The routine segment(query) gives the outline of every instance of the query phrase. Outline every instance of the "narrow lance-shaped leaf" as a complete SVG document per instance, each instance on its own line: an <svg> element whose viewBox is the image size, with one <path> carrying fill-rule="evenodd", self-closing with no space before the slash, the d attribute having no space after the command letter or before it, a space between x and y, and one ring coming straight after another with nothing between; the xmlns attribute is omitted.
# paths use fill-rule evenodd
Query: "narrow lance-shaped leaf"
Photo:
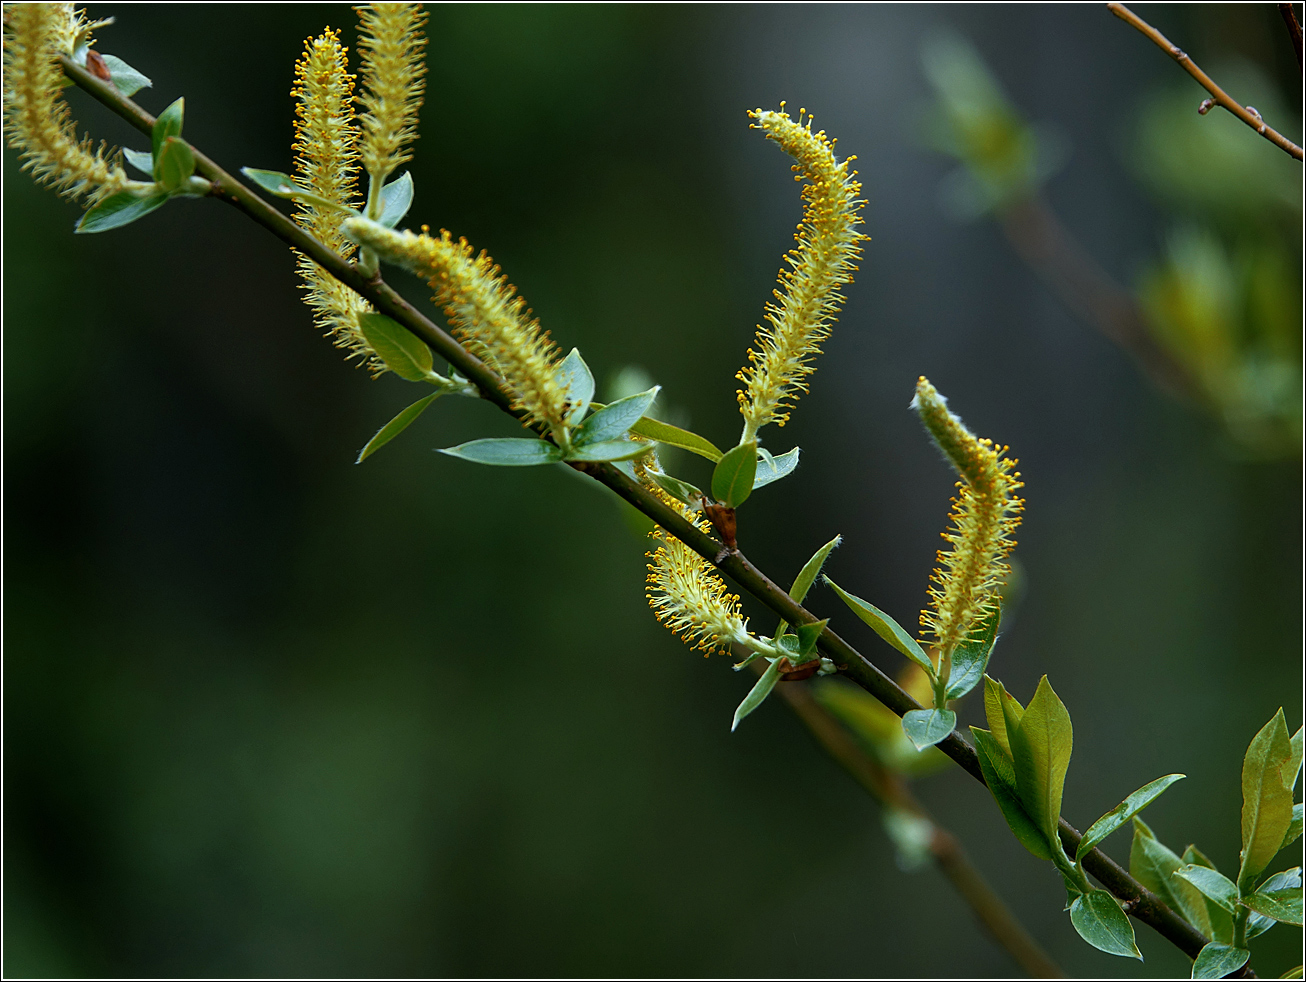
<svg viewBox="0 0 1306 982"><path fill-rule="evenodd" d="M732 733L736 730L740 722L764 702L779 679L780 674L776 664L772 662L758 680L739 706L734 715L731 728Z"/></svg>
<svg viewBox="0 0 1306 982"><path fill-rule="evenodd" d="M1299 728L1290 741L1290 758L1283 766L1281 776L1290 793L1294 790L1297 780L1300 775L1303 763L1303 754L1306 749L1303 740L1303 728Z"/></svg>
<svg viewBox="0 0 1306 982"><path fill-rule="evenodd" d="M242 167L240 172L264 190L278 197L290 197L304 193L304 189L299 186L291 176L282 172L246 167Z"/></svg>
<svg viewBox="0 0 1306 982"><path fill-rule="evenodd" d="M542 440L519 438L491 438L472 441L452 448L442 449L438 452L473 462L497 466L531 466L561 462L562 452L557 446Z"/></svg>
<svg viewBox="0 0 1306 982"><path fill-rule="evenodd" d="M952 732L956 724L956 713L947 709L931 708L927 709L907 711L902 718L903 730L918 751L939 743Z"/></svg>
<svg viewBox="0 0 1306 982"><path fill-rule="evenodd" d="M1081 938L1094 947L1109 954L1142 960L1142 956L1137 947L1133 930L1128 917L1110 894L1103 890L1093 890L1080 896L1071 904L1070 915L1072 924Z"/></svg>
<svg viewBox="0 0 1306 982"><path fill-rule="evenodd" d="M738 507L751 495L757 464L757 454L756 443L750 442L735 447L726 453L717 464L713 474L711 486L713 498L729 507Z"/></svg>
<svg viewBox="0 0 1306 982"><path fill-rule="evenodd" d="M971 729L984 778L1009 827L1018 840L1037 858L1048 861L1052 856L1045 836L1024 810L1017 796L1015 775L1010 758L1004 748L995 740L990 732L972 726Z"/></svg>
<svg viewBox="0 0 1306 982"><path fill-rule="evenodd" d="M796 467L799 461L800 449L796 447L791 450L778 456L765 456L757 462L753 485L753 491L788 476Z"/></svg>
<svg viewBox="0 0 1306 982"><path fill-rule="evenodd" d="M631 433L661 443L690 451L715 463L724 455L714 444L697 434L644 415L629 428Z"/></svg>
<svg viewBox="0 0 1306 982"><path fill-rule="evenodd" d="M574 447L564 458L569 461L604 462L630 460L649 452L653 448L651 443L621 439L592 443Z"/></svg>
<svg viewBox="0 0 1306 982"><path fill-rule="evenodd" d="M802 603L829 555L841 542L841 536L837 535L815 552L798 574L789 591L789 596L797 603ZM781 620L774 637L782 637L789 622Z"/></svg>
<svg viewBox="0 0 1306 982"><path fill-rule="evenodd" d="M1237 971L1249 960L1250 952L1244 948L1238 948L1218 942L1211 942L1204 946L1194 961L1191 979L1217 979L1225 977Z"/></svg>
<svg viewBox="0 0 1306 982"><path fill-rule="evenodd" d="M933 678L934 667L926 653L920 646L893 618L868 602L846 592L827 576L823 579L856 615L894 648L920 666Z"/></svg>
<svg viewBox="0 0 1306 982"><path fill-rule="evenodd" d="M145 197L138 196L128 190L109 197L82 215L73 230L77 234L99 233L127 225L157 209L168 201L168 193L162 192Z"/></svg>
<svg viewBox="0 0 1306 982"><path fill-rule="evenodd" d="M151 154L147 152L134 150L125 147L121 149L124 157L133 167L152 178L153 176L153 158Z"/></svg>
<svg viewBox="0 0 1306 982"><path fill-rule="evenodd" d="M584 418L592 401L595 389L595 379L577 348L573 348L557 369L558 382L566 389L569 410L567 420L571 425L576 425Z"/></svg>
<svg viewBox="0 0 1306 982"><path fill-rule="evenodd" d="M400 434L437 398L445 394L446 390L441 389L408 406L382 427L368 442L359 453L356 464L360 464L371 455Z"/></svg>
<svg viewBox="0 0 1306 982"><path fill-rule="evenodd" d="M410 173L405 171L403 175L386 185L381 191L383 207L378 222L388 228L393 228L401 221L410 209L414 195L414 186Z"/></svg>
<svg viewBox="0 0 1306 982"><path fill-rule="evenodd" d="M578 446L615 440L625 435L630 428L643 414L653 402L660 390L660 386L655 386L648 390L611 403L593 413L577 430L573 438L573 443Z"/></svg>
<svg viewBox="0 0 1306 982"><path fill-rule="evenodd" d="M1010 758L1011 752L1007 731L1006 719L1010 716L1018 721L1024 713L1024 707L1006 691L1002 683L984 675L985 690L984 697L986 717L994 738L1002 747Z"/></svg>
<svg viewBox="0 0 1306 982"><path fill-rule="evenodd" d="M1171 881L1195 892L1205 907L1211 928L1208 936L1215 940L1227 943L1233 943L1233 918L1231 913L1218 903L1203 894L1183 878L1177 876ZM1183 865L1194 865L1218 871L1215 864L1193 844L1189 844L1185 849L1181 858Z"/></svg>
<svg viewBox="0 0 1306 982"><path fill-rule="evenodd" d="M1261 884L1257 891L1258 894L1277 895L1284 891L1292 890L1300 899L1303 882L1301 867L1296 867L1273 875ZM1273 926L1277 922L1278 918L1254 911L1247 923L1246 932L1246 940L1250 941ZM1290 903L1292 898L1288 897Z"/></svg>
<svg viewBox="0 0 1306 982"><path fill-rule="evenodd" d="M997 638L997 632L1001 617L1000 606L995 608L968 638L957 645L951 657L951 667L946 695L949 700L961 698L970 692L979 682L983 676Z"/></svg>
<svg viewBox="0 0 1306 982"><path fill-rule="evenodd" d="M1117 806L1105 814L1090 827L1084 835L1076 852L1075 858L1077 862L1115 831L1126 824L1160 795L1171 785L1187 776L1182 774L1171 774L1155 780L1129 795Z"/></svg>
<svg viewBox="0 0 1306 982"><path fill-rule="evenodd" d="M1215 870L1201 865L1189 864L1176 871L1175 875L1189 882L1207 897L1224 909L1231 913L1235 912L1238 899L1238 888L1233 882Z"/></svg>
<svg viewBox="0 0 1306 982"><path fill-rule="evenodd" d="M1281 850L1295 841L1302 835L1303 829L1303 803L1296 803L1293 807L1291 822L1279 850Z"/></svg>
<svg viewBox="0 0 1306 982"><path fill-rule="evenodd" d="M1283 712L1280 708L1273 718L1254 737L1245 755L1242 773L1242 857L1238 880L1239 885L1246 893L1276 855L1292 822L1293 812L1292 791L1284 780L1283 768L1292 760L1293 750Z"/></svg>
<svg viewBox="0 0 1306 982"><path fill-rule="evenodd" d="M1021 799L1027 811L1052 843L1056 840L1064 782L1072 751L1073 735L1070 716L1048 682L1047 677L1043 676L1034 695L1014 730L1010 717L1007 721L1007 733Z"/></svg>
<svg viewBox="0 0 1306 982"><path fill-rule="evenodd" d="M1180 913L1201 932L1208 937L1226 941L1231 939L1232 923L1225 912L1220 911L1229 932L1222 935L1214 934L1208 911L1208 902L1198 890L1185 880L1175 877L1174 873L1186 864L1182 859L1158 840L1142 820L1135 816L1134 823L1135 831L1131 845L1129 867L1131 875L1172 908Z"/></svg>
<svg viewBox="0 0 1306 982"><path fill-rule="evenodd" d="M693 485L661 472L649 470L648 475L656 484L673 497L692 506L696 505L701 502L704 496L701 490Z"/></svg>
<svg viewBox="0 0 1306 982"><path fill-rule="evenodd" d="M168 137L181 135L184 121L184 98L179 98L159 114L152 129L152 154L154 162L154 177L156 181L161 179L160 160L162 149Z"/></svg>
<svg viewBox="0 0 1306 982"><path fill-rule="evenodd" d="M110 74L111 80L122 96L130 97L143 88L152 86L152 81L120 58L111 54L102 54L101 57Z"/></svg>
<svg viewBox="0 0 1306 982"><path fill-rule="evenodd" d="M362 313L357 316L358 326L368 344L384 362L386 367L407 381L425 381L432 374L433 356L427 345L391 318L378 313Z"/></svg>

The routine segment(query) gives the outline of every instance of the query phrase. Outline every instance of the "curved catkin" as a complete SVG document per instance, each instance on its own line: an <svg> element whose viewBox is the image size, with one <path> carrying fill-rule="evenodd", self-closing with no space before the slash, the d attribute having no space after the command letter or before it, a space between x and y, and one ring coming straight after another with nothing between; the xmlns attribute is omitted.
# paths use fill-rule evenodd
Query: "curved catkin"
<svg viewBox="0 0 1306 982"><path fill-rule="evenodd" d="M357 101L364 111L359 120L362 132L361 155L363 166L378 184L397 167L413 157L406 147L417 139L418 112L423 101L425 68L424 57L425 40L420 29L427 16L418 3L377 3L358 7L360 34L358 45L361 61L360 74L365 86Z"/></svg>
<svg viewBox="0 0 1306 982"><path fill-rule="evenodd" d="M1017 461L1003 456L1009 448L995 446L991 440L976 438L947 407L946 400L924 377L919 378L912 407L963 481L958 483L959 495L953 499L950 517L953 527L942 535L951 547L938 553L938 566L931 577L930 608L921 611L921 629L931 635L939 651L946 659L997 606L999 590L1011 570L1004 561L1016 544L1010 536L1019 524L1024 502L1014 493L1023 486L1015 469Z"/></svg>
<svg viewBox="0 0 1306 982"><path fill-rule="evenodd" d="M557 379L558 351L499 268L484 251L477 255L465 239L454 240L446 230L436 237L408 232L397 232L363 218L349 218L343 224L344 232L359 244L372 249L385 260L407 269L428 282L435 291L434 301L442 306L457 337L502 377L513 395L513 406L526 412L528 421L542 421L554 434L565 433L569 408L566 389Z"/></svg>
<svg viewBox="0 0 1306 982"><path fill-rule="evenodd" d="M295 66L295 83L291 93L296 102L294 175L299 184L324 199L340 206L355 207L358 164L357 129L353 122L352 99L354 80L347 70L347 51L339 42L338 33L328 28L320 36L306 40L304 51ZM384 364L364 340L356 316L372 309L362 298L304 255L298 253L298 265L315 322L332 337L334 343L359 359L375 374L385 370ZM356 247L340 230L341 212L300 202L294 219L327 247L348 258Z"/></svg>
<svg viewBox="0 0 1306 982"><path fill-rule="evenodd" d="M5 6L3 120L8 144L20 153L24 169L30 169L35 182L48 185L67 198L84 198L91 207L109 196L141 185L131 181L103 142L96 149L89 135L78 141L70 110L61 95L64 78L58 55L71 53L70 45L84 28L84 20L70 3L20 3Z"/></svg>
<svg viewBox="0 0 1306 982"><path fill-rule="evenodd" d="M811 361L820 351L819 342L827 338L844 298L839 288L851 281L861 252L859 243L868 238L857 231L864 202L858 198L862 188L850 166L854 156L840 162L834 155L835 142L822 131L811 132L811 116L794 121L783 109L779 112L759 110L750 112L757 127L794 159L795 180L807 182L803 188L804 216L795 236L798 246L784 256L789 268L780 270L775 299L764 308L768 327L759 326L755 346L748 353L749 363L736 377L746 385L737 395L745 423L743 441L751 440L760 427L772 421L783 426L799 393L807 391L806 377L814 371Z"/></svg>
<svg viewBox="0 0 1306 982"><path fill-rule="evenodd" d="M649 535L659 544L646 555L652 561L647 565L646 596L656 618L676 634L692 649L705 651L705 657L714 651L729 654L732 642L743 642L748 638L747 623L740 615L739 596L730 593L724 581L711 564L687 545L656 525ZM707 525L681 503L653 486L648 489L688 519L706 530Z"/></svg>

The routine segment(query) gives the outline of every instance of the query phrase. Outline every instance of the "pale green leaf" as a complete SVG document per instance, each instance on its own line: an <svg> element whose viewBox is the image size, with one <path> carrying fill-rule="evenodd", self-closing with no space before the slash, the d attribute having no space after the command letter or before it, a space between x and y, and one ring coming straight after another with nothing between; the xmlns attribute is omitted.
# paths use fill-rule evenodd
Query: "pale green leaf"
<svg viewBox="0 0 1306 982"><path fill-rule="evenodd" d="M949 700L961 698L970 692L979 682L983 676L996 641L1001 615L1001 608L996 608L971 633L967 639L958 644L951 657L951 666L946 696Z"/></svg>
<svg viewBox="0 0 1306 982"><path fill-rule="evenodd" d="M640 441L619 439L575 446L565 459L571 461L603 462L629 460L643 455L652 449L652 444Z"/></svg>
<svg viewBox="0 0 1306 982"><path fill-rule="evenodd" d="M1250 896L1244 898L1242 903L1253 911L1276 921L1302 926L1303 922L1303 888L1299 886L1272 888L1262 887Z"/></svg>
<svg viewBox="0 0 1306 982"><path fill-rule="evenodd" d="M1169 906L1181 914L1207 937L1226 941L1231 939L1232 922L1223 910L1219 911L1229 931L1221 937L1213 932L1208 901L1191 883L1175 877L1174 873L1185 865L1184 861L1155 838L1151 831L1141 819L1134 817L1135 831L1130 850L1129 867L1131 875Z"/></svg>
<svg viewBox="0 0 1306 982"><path fill-rule="evenodd" d="M1024 713L1024 707L1008 693L1002 683L984 675L985 686L984 699L986 717L994 738L1003 748L1007 755L1011 755L1010 745L1008 737L1006 720L1009 715L1018 721Z"/></svg>
<svg viewBox="0 0 1306 982"><path fill-rule="evenodd" d="M814 650L819 639L829 622L828 618L795 627L797 642L797 655L804 657L811 655Z"/></svg>
<svg viewBox="0 0 1306 982"><path fill-rule="evenodd" d="M372 454L396 437L414 421L437 398L444 394L446 390L441 389L406 407L378 431L361 450L355 464L360 464Z"/></svg>
<svg viewBox="0 0 1306 982"><path fill-rule="evenodd" d="M82 215L74 228L75 234L86 234L99 233L127 225L157 209L168 201L168 193L162 192L143 197L127 190L107 198Z"/></svg>
<svg viewBox="0 0 1306 982"><path fill-rule="evenodd" d="M564 388L569 406L567 422L572 425L577 425L585 417L592 401L595 389L595 379L577 348L573 348L557 369L557 381Z"/></svg>
<svg viewBox="0 0 1306 982"><path fill-rule="evenodd" d="M713 499L729 507L738 507L751 495L757 464L757 454L756 443L750 442L735 447L724 454L714 470L711 486Z"/></svg>
<svg viewBox="0 0 1306 982"><path fill-rule="evenodd" d="M902 718L903 730L919 751L938 744L952 732L956 724L956 715L954 711L945 709L931 708L927 709L907 711Z"/></svg>
<svg viewBox="0 0 1306 982"><path fill-rule="evenodd" d="M129 148L123 147L122 152L128 163L141 172L148 175L153 179L153 159L150 153L146 152L133 150Z"/></svg>
<svg viewBox="0 0 1306 982"><path fill-rule="evenodd" d="M1076 852L1075 858L1077 862L1115 831L1127 823L1159 796L1171 785L1187 776L1182 774L1171 774L1153 781L1127 796L1122 802L1091 825L1084 835Z"/></svg>
<svg viewBox="0 0 1306 982"><path fill-rule="evenodd" d="M1233 918L1230 912L1215 901L1207 897L1182 878L1176 877L1171 881L1195 891L1205 906L1211 929L1208 936L1223 943L1233 943ZM1185 849L1182 856L1183 865L1190 864L1218 871L1214 863L1193 844L1189 844Z"/></svg>
<svg viewBox="0 0 1306 982"><path fill-rule="evenodd" d="M304 189L298 186L291 176L282 172L245 167L241 167L241 172L261 188L278 197L291 197L304 193Z"/></svg>
<svg viewBox="0 0 1306 982"><path fill-rule="evenodd" d="M174 193L183 189L195 168L195 160L193 152L187 143L179 137L171 136L165 140L155 165L156 180L159 185L168 191Z"/></svg>
<svg viewBox="0 0 1306 982"><path fill-rule="evenodd" d="M735 712L732 723L731 732L735 731L742 720L763 703L781 676L776 664L772 662L741 703Z"/></svg>
<svg viewBox="0 0 1306 982"><path fill-rule="evenodd" d="M1303 827L1303 803L1296 803L1293 807L1291 822L1279 850L1281 850L1295 841L1302 835Z"/></svg>
<svg viewBox="0 0 1306 982"><path fill-rule="evenodd" d="M1174 875L1189 882L1203 894L1224 909L1232 913L1235 911L1238 898L1238 888L1233 882L1215 870L1202 865L1188 864L1177 871Z"/></svg>
<svg viewBox="0 0 1306 982"><path fill-rule="evenodd" d="M143 88L152 86L152 81L120 58L111 54L102 54L101 57L110 74L113 83L123 97L130 97Z"/></svg>
<svg viewBox="0 0 1306 982"><path fill-rule="evenodd" d="M1204 946L1193 963L1191 979L1218 979L1230 975L1238 970L1248 961L1250 954L1249 950L1218 942L1211 942Z"/></svg>
<svg viewBox="0 0 1306 982"><path fill-rule="evenodd" d="M540 440L521 438L491 438L472 441L452 448L443 449L438 452L473 462L498 466L530 466L561 462L563 452L553 444Z"/></svg>
<svg viewBox="0 0 1306 982"><path fill-rule="evenodd" d="M971 731L974 738L978 757L985 780L1009 827L1018 840L1037 858L1047 860L1051 858L1051 851L1045 836L1024 810L1018 798L1014 770L1005 750L989 732L972 726Z"/></svg>
<svg viewBox="0 0 1306 982"><path fill-rule="evenodd" d="M576 430L573 441L576 446L612 441L622 437L652 404L660 390L660 386L654 386L648 390L611 403L596 411Z"/></svg>
<svg viewBox="0 0 1306 982"><path fill-rule="evenodd" d="M1292 792L1284 779L1283 768L1291 762L1294 751L1282 709L1252 739L1244 759L1242 774L1242 857L1237 883L1246 893L1274 858L1282 844L1293 818Z"/></svg>
<svg viewBox="0 0 1306 982"><path fill-rule="evenodd" d="M868 602L846 592L827 576L823 579L859 618L867 624L883 639L901 653L925 669L928 674L933 678L934 668L927 655L917 642L890 616Z"/></svg>
<svg viewBox="0 0 1306 982"><path fill-rule="evenodd" d="M382 360L388 369L407 381L421 381L428 380L433 368L433 356L427 345L393 319L380 313L358 313L357 320L360 330L368 344Z"/></svg>
<svg viewBox="0 0 1306 982"><path fill-rule="evenodd" d="M631 433L668 445L691 451L715 463L721 459L723 454L714 444L699 435L644 415L629 428Z"/></svg>
<svg viewBox="0 0 1306 982"><path fill-rule="evenodd" d="M383 187L382 192L382 212L378 220L379 224L392 229L405 217L411 206L414 195L414 186L410 173L406 171L401 176Z"/></svg>
<svg viewBox="0 0 1306 982"><path fill-rule="evenodd" d="M696 506L704 497L702 491L693 485L658 471L648 470L648 476L652 478L656 484L673 497L692 506Z"/></svg>
<svg viewBox="0 0 1306 982"><path fill-rule="evenodd" d="M154 162L153 175L156 181L160 179L160 158L165 141L171 136L181 136L184 118L184 98L179 98L159 114L152 129L152 158Z"/></svg>
<svg viewBox="0 0 1306 982"><path fill-rule="evenodd" d="M1048 682L1047 677L1043 676L1034 695L1015 728L1010 717L1007 721L1007 732L1021 800L1030 816L1051 841L1056 837L1065 777L1072 752L1073 736L1070 716Z"/></svg>
<svg viewBox="0 0 1306 982"><path fill-rule="evenodd" d="M789 595L796 603L802 603L829 555L841 542L841 535L836 537L817 550L800 571L790 588ZM782 636L788 625L787 621L782 620L775 634L776 638Z"/></svg>
<svg viewBox="0 0 1306 982"><path fill-rule="evenodd" d="M765 456L758 460L753 483L754 490L781 479L793 472L799 461L799 448L796 447L786 453L776 456Z"/></svg>
<svg viewBox="0 0 1306 982"><path fill-rule="evenodd" d="M1072 924L1081 938L1094 947L1109 954L1142 960L1142 956L1137 947L1132 926L1128 917L1110 894L1103 890L1093 890L1080 896L1071 904L1070 915Z"/></svg>
<svg viewBox="0 0 1306 982"><path fill-rule="evenodd" d="M1257 892L1273 892L1293 888L1299 891L1302 887L1302 867L1296 867L1273 875L1260 885ZM1277 919L1258 913L1253 913L1248 920L1246 928L1246 940L1250 941L1277 923Z"/></svg>

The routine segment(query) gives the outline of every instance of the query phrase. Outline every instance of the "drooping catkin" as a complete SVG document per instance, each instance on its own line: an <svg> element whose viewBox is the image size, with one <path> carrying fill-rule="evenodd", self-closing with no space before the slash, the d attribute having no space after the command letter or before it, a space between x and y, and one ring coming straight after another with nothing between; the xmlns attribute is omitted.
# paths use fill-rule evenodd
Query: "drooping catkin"
<svg viewBox="0 0 1306 982"><path fill-rule="evenodd" d="M1015 493L1023 485L1014 469L1018 461L1004 456L1009 448L995 446L991 440L976 438L947 407L945 398L923 377L919 378L912 407L955 470L962 478L949 516L953 527L942 535L952 548L938 552L938 566L931 576L930 607L921 613L921 626L946 659L998 606L999 592L1011 569L1004 561L1016 544L1010 536L1019 524L1024 502Z"/></svg>
<svg viewBox="0 0 1306 982"><path fill-rule="evenodd" d="M339 33L328 28L318 37L308 39L295 68L295 83L291 94L296 100L294 174L299 185L330 202L345 207L355 207L358 165L358 130L353 120L352 97L354 80L347 70L347 51L339 42ZM372 309L359 295L335 279L307 256L298 254L298 267L306 289L305 301L313 309L315 322L332 337L334 343L365 363L374 374L384 371L384 364L367 343L358 326L357 315ZM356 246L340 231L341 212L300 201L297 205L296 221L329 248L349 258Z"/></svg>
<svg viewBox="0 0 1306 982"><path fill-rule="evenodd" d="M357 100L363 111L359 119L362 132L361 157L364 168L378 185L399 165L411 159L408 146L418 138L418 115L423 99L426 68L424 61L425 39L420 29L427 17L418 3L377 3L358 7L360 34L358 45L361 61L360 73L364 86Z"/></svg>
<svg viewBox="0 0 1306 982"><path fill-rule="evenodd" d="M75 199L84 198L91 207L109 196L141 185L129 180L120 164L102 141L97 149L89 136L77 139L75 122L62 95L64 77L58 55L71 53L76 38L88 29L85 19L72 3L20 3L5 6L3 118L7 144L19 152L25 169L30 169L36 183L49 185L64 197Z"/></svg>
<svg viewBox="0 0 1306 982"><path fill-rule="evenodd" d="M811 132L811 118L794 120L782 108L782 112L752 110L753 126L762 130L797 162L792 166L798 180L807 182L803 188L804 216L795 236L798 246L784 256L789 268L780 270L774 302L766 304L765 318L770 327L759 327L754 348L748 352L749 364L736 375L746 386L736 394L745 420L744 442L752 438L761 427L771 421L783 426L799 393L807 391L806 377L815 370L811 363L820 350L819 343L827 337L844 298L839 288L852 281L862 241L868 238L857 231L864 202L858 198L862 188L850 166L854 156L838 162L834 153L835 142L822 131Z"/></svg>
<svg viewBox="0 0 1306 982"><path fill-rule="evenodd" d="M502 377L513 396L513 407L525 411L527 421L541 421L555 434L566 432L569 408L566 389L558 378L559 351L503 274L483 250L478 256L465 238L456 240L445 230L437 237L404 231L395 231L363 218L349 218L343 224L344 233L360 245L372 249L385 260L406 269L427 281L435 291L434 301L442 306L456 336Z"/></svg>

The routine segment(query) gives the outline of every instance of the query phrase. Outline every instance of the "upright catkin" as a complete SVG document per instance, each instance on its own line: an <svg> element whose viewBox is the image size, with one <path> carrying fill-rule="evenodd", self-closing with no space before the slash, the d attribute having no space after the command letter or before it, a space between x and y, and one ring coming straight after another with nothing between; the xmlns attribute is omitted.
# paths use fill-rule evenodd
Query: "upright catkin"
<svg viewBox="0 0 1306 982"><path fill-rule="evenodd" d="M295 68L295 83L291 93L295 100L294 174L298 183L321 198L341 207L355 207L358 166L358 131L353 119L352 98L354 79L347 71L347 51L339 42L339 33L329 28L316 38L309 38ZM385 370L385 365L366 342L356 316L372 309L362 298L304 255L298 253L298 266L306 293L305 300L314 313L315 322L332 337L334 343L362 361L375 375ZM340 231L341 212L301 201L298 205L294 220L330 249L349 259L356 245Z"/></svg>
<svg viewBox="0 0 1306 982"><path fill-rule="evenodd" d="M22 3L5 5L3 119L7 144L19 152L25 170L30 170L36 183L50 186L64 197L85 200L90 207L115 194L146 185L130 181L115 156L102 141L97 149L88 135L79 141L71 111L62 96L64 77L58 56L71 53L74 40L88 30L84 17L69 3Z"/></svg>
<svg viewBox="0 0 1306 982"><path fill-rule="evenodd" d="M417 3L377 3L358 7L360 35L358 45L361 61L360 74L364 85L357 101L363 111L359 119L362 133L361 160L374 185L373 198L387 175L413 157L408 148L418 137L418 115L423 99L426 68L424 60L425 39L420 29L427 16Z"/></svg>
<svg viewBox="0 0 1306 982"><path fill-rule="evenodd" d="M783 426L799 393L807 391L806 377L815 370L811 362L821 350L818 343L827 338L844 298L839 288L851 282L866 236L857 231L864 201L858 198L862 188L850 166L855 156L839 162L834 155L835 142L822 131L811 132L811 118L802 109L796 122L784 111L752 110L753 123L795 160L795 180L807 182L803 188L804 214L795 236L798 246L783 257L790 268L780 270L774 302L766 304L764 317L770 327L759 327L754 348L748 351L749 364L736 375L746 386L736 394L746 423L741 443L753 439L758 429L771 421Z"/></svg>

